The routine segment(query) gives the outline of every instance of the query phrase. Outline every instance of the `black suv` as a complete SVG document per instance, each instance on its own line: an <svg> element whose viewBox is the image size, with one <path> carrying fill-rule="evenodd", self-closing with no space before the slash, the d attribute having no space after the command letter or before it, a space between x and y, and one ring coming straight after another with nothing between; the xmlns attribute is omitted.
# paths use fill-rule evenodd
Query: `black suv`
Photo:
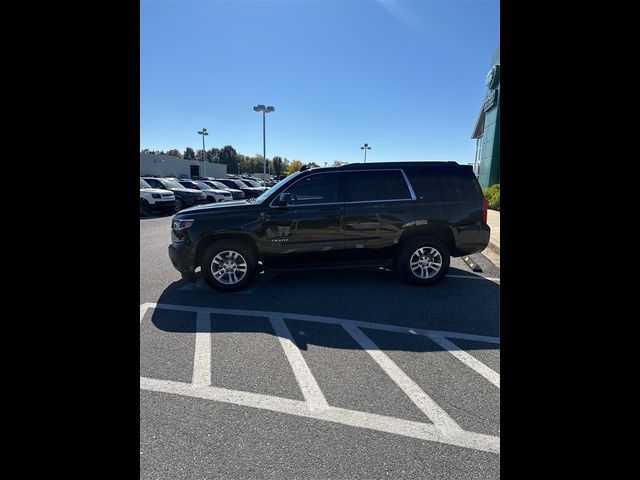
<svg viewBox="0 0 640 480"><path fill-rule="evenodd" d="M218 178L214 180L219 182L230 188L237 189L241 190L247 198L255 198L261 195L264 191L263 189L249 186L242 181L237 179L227 178L229 179L222 179Z"/></svg>
<svg viewBox="0 0 640 480"><path fill-rule="evenodd" d="M195 268L200 266L204 278L211 286L222 291L238 290L246 287L258 270L260 260L265 268L278 269L351 266L378 266L395 268L410 282L423 285L436 283L447 273L451 256L461 256L481 251L488 245L490 233L486 220L487 210L486 201L471 166L461 166L455 162L390 162L386 163L354 164L295 172L255 199L189 208L175 215L172 222L172 243L169 247L169 256L175 268L182 273L185 280L193 281Z"/></svg>
<svg viewBox="0 0 640 480"><path fill-rule="evenodd" d="M176 208L179 211L187 207L199 204L206 204L208 201L206 194L199 190L187 188L182 185L174 178L141 177L154 188L169 190L173 192L175 196Z"/></svg>

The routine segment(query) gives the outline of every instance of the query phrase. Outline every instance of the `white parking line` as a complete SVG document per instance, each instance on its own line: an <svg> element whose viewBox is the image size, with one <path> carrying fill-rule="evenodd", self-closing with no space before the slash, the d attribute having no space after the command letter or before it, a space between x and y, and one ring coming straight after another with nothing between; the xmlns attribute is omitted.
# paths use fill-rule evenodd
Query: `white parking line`
<svg viewBox="0 0 640 480"><path fill-rule="evenodd" d="M154 307L155 304L149 303L148 302L141 305L140 306L140 322L141 324L142 320L148 309Z"/></svg>
<svg viewBox="0 0 640 480"><path fill-rule="evenodd" d="M444 435L434 425L387 416L339 408L330 406L322 410L311 410L306 402L249 392L236 391L212 386L195 388L190 384L179 382L140 377L140 386L142 390L166 393L205 399L288 414L405 436L418 439L438 442L498 454L500 453L500 437L461 430Z"/></svg>
<svg viewBox="0 0 640 480"><path fill-rule="evenodd" d="M292 368L295 377L306 401L311 409L323 409L329 406L321 390L303 357L282 317L278 315L270 315L269 319L279 339L285 354Z"/></svg>
<svg viewBox="0 0 640 480"><path fill-rule="evenodd" d="M359 328L364 328L410 334L417 334L427 336L442 336L448 338L454 338L489 343L500 344L500 339L496 337L455 332L430 330L414 327L391 325L368 322L330 317L300 314L266 311L227 309L189 306L155 303L149 303L150 307L172 310L190 312L204 312L214 314L221 314L241 316L262 317L269 317L272 315L280 315L286 319L309 321L319 323L336 324L341 325L345 324L355 326Z"/></svg>
<svg viewBox="0 0 640 480"><path fill-rule="evenodd" d="M464 430L382 351L360 328L366 328L406 334L423 335L432 339L463 363L481 375L499 388L500 375L459 348L448 338L458 338L500 344L500 338L487 336L428 330L335 318L277 312L248 311L150 303L141 304L141 319L148 308L154 308L197 313L197 330L192 383L187 383L141 377L140 389L207 399L321 420L480 450L500 454L500 437ZM340 325L359 343L388 375L433 423L425 423L330 406L327 402L285 322L285 318L297 320ZM268 318L278 336L305 399L301 401L211 386L211 316L217 314Z"/></svg>
<svg viewBox="0 0 640 480"><path fill-rule="evenodd" d="M376 362L385 372L403 391L411 400L433 423L437 427L444 433L460 431L461 427L434 401L409 377L368 337L359 329L351 325L342 325L345 329Z"/></svg>
<svg viewBox="0 0 640 480"><path fill-rule="evenodd" d="M203 387L211 384L211 338L212 324L210 314L202 312L197 312L195 349L192 382L193 387Z"/></svg>
<svg viewBox="0 0 640 480"><path fill-rule="evenodd" d="M438 344L467 366L475 371L497 387L500 388L500 375L496 372L456 345L442 336L430 336L429 338Z"/></svg>

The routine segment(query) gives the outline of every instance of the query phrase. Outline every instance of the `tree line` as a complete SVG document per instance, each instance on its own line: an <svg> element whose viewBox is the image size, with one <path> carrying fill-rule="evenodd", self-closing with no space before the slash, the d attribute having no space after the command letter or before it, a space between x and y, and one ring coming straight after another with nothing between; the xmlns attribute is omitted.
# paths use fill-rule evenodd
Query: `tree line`
<svg viewBox="0 0 640 480"><path fill-rule="evenodd" d="M205 151L205 157L207 162L226 164L228 173L243 173L251 174L263 172L263 156L259 154L252 156L248 156L238 153L230 144L221 148L212 148ZM314 162L305 163L297 159L290 160L279 156L275 156L267 160L267 168L270 173L277 176L288 175L297 171L305 165L310 168L321 166ZM166 152L162 151L153 151L149 149L143 149L140 153L151 154L169 155L188 160L202 160L203 155L202 149L196 150L188 146L182 153L176 149L171 149ZM337 166L347 163L337 160L330 166ZM324 166L328 166L325 161Z"/></svg>

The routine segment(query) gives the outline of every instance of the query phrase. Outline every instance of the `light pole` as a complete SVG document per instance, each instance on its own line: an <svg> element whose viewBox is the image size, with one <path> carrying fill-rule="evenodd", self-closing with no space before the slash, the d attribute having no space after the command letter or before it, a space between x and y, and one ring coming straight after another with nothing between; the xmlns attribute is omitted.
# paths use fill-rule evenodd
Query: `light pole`
<svg viewBox="0 0 640 480"><path fill-rule="evenodd" d="M202 135L203 147L202 152L203 150L202 158L203 156L203 173L204 173L203 177L206 178L206 163L205 140L205 136L208 135L207 130L208 129L204 128L202 130L197 133Z"/></svg>
<svg viewBox="0 0 640 480"><path fill-rule="evenodd" d="M263 113L263 173L266 177L266 138L265 119L266 113L274 112L275 108L272 106L266 106L261 104L253 107L254 111Z"/></svg>
<svg viewBox="0 0 640 480"><path fill-rule="evenodd" d="M366 143L363 145L365 146L359 147L364 150L364 163L366 163L366 156L367 150L369 150L372 148Z"/></svg>

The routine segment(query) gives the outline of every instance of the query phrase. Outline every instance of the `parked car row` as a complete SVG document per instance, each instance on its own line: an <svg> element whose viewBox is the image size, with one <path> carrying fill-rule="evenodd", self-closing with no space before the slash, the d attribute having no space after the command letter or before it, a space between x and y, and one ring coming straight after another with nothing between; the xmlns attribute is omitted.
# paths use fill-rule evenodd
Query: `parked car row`
<svg viewBox="0 0 640 480"><path fill-rule="evenodd" d="M174 193L163 188L154 188L142 178L140 178L140 209L146 212L157 211L163 213L167 213L175 211L176 205L175 197Z"/></svg>
<svg viewBox="0 0 640 480"><path fill-rule="evenodd" d="M140 202L141 210L148 211L170 212L179 211L195 205L256 198L269 189L266 182L261 179L246 178L228 178L196 177L192 179L179 179L172 177L152 177L146 176L140 178Z"/></svg>

